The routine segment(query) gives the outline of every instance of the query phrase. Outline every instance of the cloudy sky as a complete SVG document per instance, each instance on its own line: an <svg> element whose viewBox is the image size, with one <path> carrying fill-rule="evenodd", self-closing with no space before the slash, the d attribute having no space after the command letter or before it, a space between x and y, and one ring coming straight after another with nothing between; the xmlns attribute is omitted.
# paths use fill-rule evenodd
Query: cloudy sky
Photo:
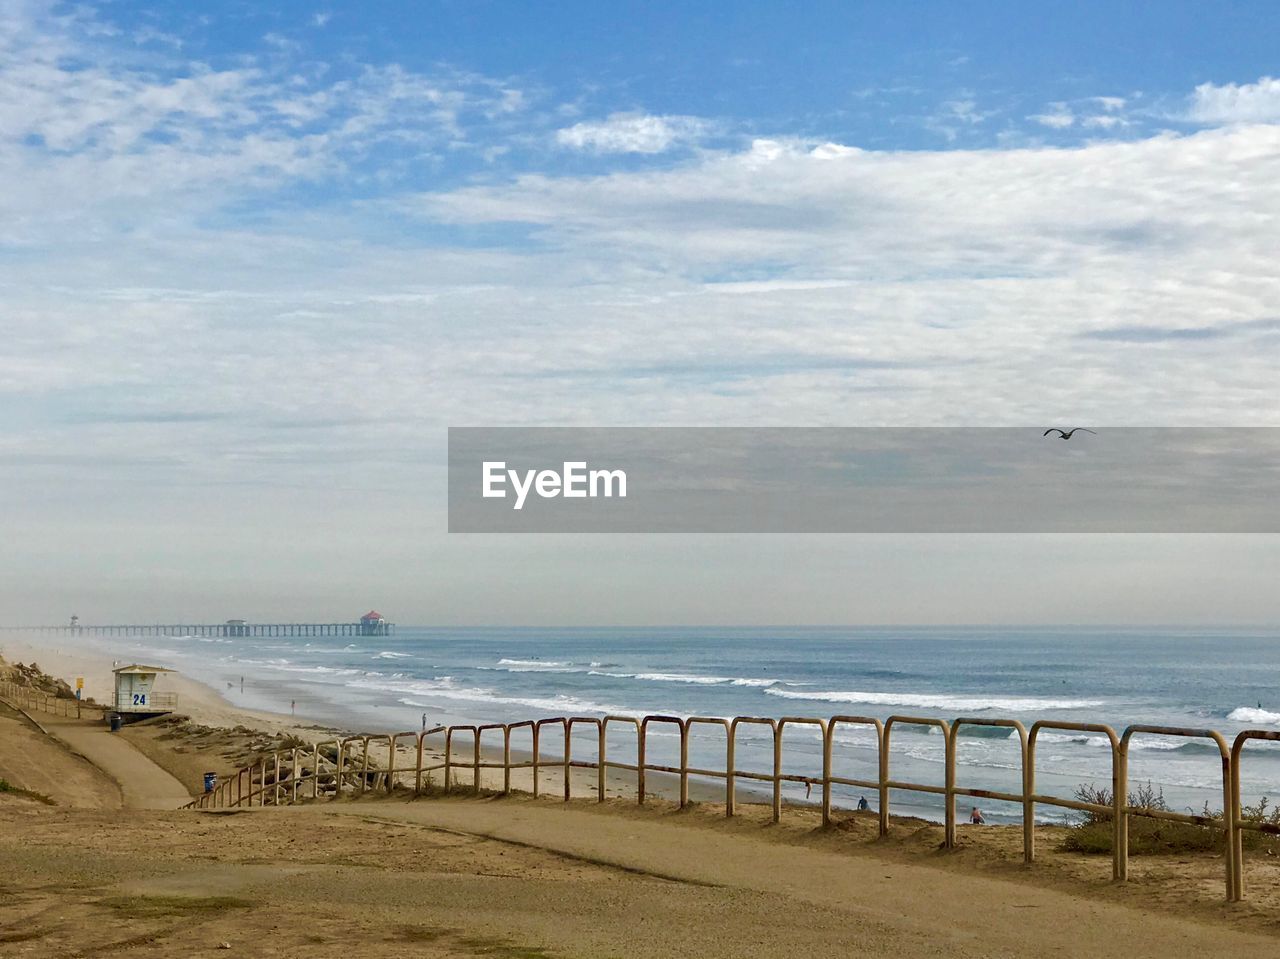
<svg viewBox="0 0 1280 959"><path fill-rule="evenodd" d="M349 618L374 605L401 623L1280 621L1273 580L1280 552L1274 538L1072 537L470 537L445 534L445 429L451 425L1280 425L1276 391L1280 338L1280 67L1273 43L1280 16L1269 3L1074 4L1050 11L1021 4L743 4L291 3L60 3L0 0L0 619Z"/></svg>

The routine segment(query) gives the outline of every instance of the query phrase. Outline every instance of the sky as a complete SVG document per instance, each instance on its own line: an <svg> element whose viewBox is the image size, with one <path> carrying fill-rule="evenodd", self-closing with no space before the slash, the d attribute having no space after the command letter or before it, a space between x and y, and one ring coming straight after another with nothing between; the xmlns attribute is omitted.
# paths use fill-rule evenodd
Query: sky
<svg viewBox="0 0 1280 959"><path fill-rule="evenodd" d="M1280 334L1280 65L1273 41L1280 16L1271 3L989 4L403 3L59 3L0 0L0 568L0 621L352 619L372 605L401 623L595 623L1280 622L1275 537L462 536L446 534L446 427L508 425L724 425L1275 426Z"/></svg>

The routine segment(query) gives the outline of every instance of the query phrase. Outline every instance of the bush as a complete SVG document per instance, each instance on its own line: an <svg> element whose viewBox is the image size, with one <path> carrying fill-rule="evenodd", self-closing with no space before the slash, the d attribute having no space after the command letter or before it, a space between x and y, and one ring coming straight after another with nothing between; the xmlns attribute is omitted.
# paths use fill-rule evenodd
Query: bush
<svg viewBox="0 0 1280 959"><path fill-rule="evenodd" d="M1129 854L1134 855L1166 855L1193 852L1223 852L1225 840L1222 827L1212 820L1221 820L1222 810L1213 811L1207 803L1197 816L1205 822L1187 823L1129 815ZM1111 854L1113 850L1113 815L1108 811L1081 812L1081 820L1071 827L1062 844L1063 850L1094 854ZM1127 805L1133 808L1169 811L1169 806L1161 791L1149 782L1127 796ZM1280 808L1271 807L1267 797L1263 797L1257 805L1242 807L1242 820L1280 828ZM1247 849L1262 849L1273 855L1280 851L1280 843L1275 835L1246 829L1241 841ZM1090 783L1076 787L1075 799L1109 807L1113 801L1111 789Z"/></svg>

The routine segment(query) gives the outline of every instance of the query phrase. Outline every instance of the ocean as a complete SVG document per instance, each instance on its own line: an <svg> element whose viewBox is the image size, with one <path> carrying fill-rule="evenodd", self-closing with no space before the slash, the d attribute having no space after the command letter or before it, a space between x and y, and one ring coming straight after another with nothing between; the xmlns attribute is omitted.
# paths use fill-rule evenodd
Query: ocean
<svg viewBox="0 0 1280 959"><path fill-rule="evenodd" d="M805 716L912 714L949 720L958 716L1107 723L1120 732L1130 724L1216 728L1229 738L1243 728L1280 728L1280 631L1267 629L930 628L400 628L392 637L206 638L176 636L85 639L108 653L161 661L213 686L236 705L287 713L295 700L298 715L366 731L410 731L429 724L503 722L560 715ZM1130 786L1150 782L1176 811L1221 807L1221 764L1211 742L1146 736L1134 740ZM1038 748L1037 792L1068 796L1082 783L1110 785L1110 761L1104 738L1088 733L1044 732ZM1019 792L1017 738L1011 730L975 729L961 734L957 785ZM944 737L925 727L902 727L892 736L892 778L942 785ZM835 737L835 773L850 778L875 779L875 746L871 730L842 726ZM1261 743L1249 746L1242 777L1244 801L1280 796L1280 747ZM784 772L820 776L821 754L817 732L798 727L786 733ZM772 768L771 735L766 728L746 726L739 731L738 769L767 772ZM691 739L691 764L723 769L724 733L702 726ZM650 762L678 765L675 727L654 726L650 733ZM893 812L940 818L941 797L895 792ZM611 737L611 759L634 761L634 736L621 727ZM989 821L1016 821L1020 808L998 802L981 803ZM853 805L862 791L836 788L836 805ZM1046 822L1070 817L1066 811L1043 806L1037 814ZM584 759L595 752L586 738L574 751ZM802 785L785 790L788 799L804 800Z"/></svg>

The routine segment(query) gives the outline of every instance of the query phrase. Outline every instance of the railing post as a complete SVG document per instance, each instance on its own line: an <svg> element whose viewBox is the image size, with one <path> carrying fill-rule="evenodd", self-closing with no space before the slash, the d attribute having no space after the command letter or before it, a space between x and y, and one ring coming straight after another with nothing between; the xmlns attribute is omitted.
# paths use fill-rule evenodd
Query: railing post
<svg viewBox="0 0 1280 959"><path fill-rule="evenodd" d="M1243 814L1241 798L1240 765L1241 751L1249 735L1243 731L1234 740L1231 753L1231 787L1233 811L1230 840L1231 847L1234 853L1234 868L1233 883L1234 901L1241 901L1244 897L1243 859L1243 832L1241 825Z"/></svg>
<svg viewBox="0 0 1280 959"><path fill-rule="evenodd" d="M724 730L724 818L733 819L733 790L733 765L737 751L733 745L733 725Z"/></svg>
<svg viewBox="0 0 1280 959"><path fill-rule="evenodd" d="M425 736L425 730L417 736L414 796L417 797L421 795L422 787L423 761L423 752Z"/></svg>
<svg viewBox="0 0 1280 959"><path fill-rule="evenodd" d="M775 824L780 822L781 810L782 741L782 727L776 723L773 727L774 738L773 751L773 771L772 820Z"/></svg>
<svg viewBox="0 0 1280 959"><path fill-rule="evenodd" d="M571 725L566 717L563 729L564 742L563 765L564 799L567 803L571 797Z"/></svg>
<svg viewBox="0 0 1280 959"><path fill-rule="evenodd" d="M1035 806L1034 797L1035 789L1034 738L1028 742L1024 765L1023 785L1024 797L1023 809L1024 829L1024 855L1026 863L1032 863L1035 859L1035 846L1034 823Z"/></svg>
<svg viewBox="0 0 1280 959"><path fill-rule="evenodd" d="M510 743L511 731L510 724L503 724L503 731L504 738L503 749L503 770L504 774L503 785L503 796L509 796L511 791L511 752Z"/></svg>
<svg viewBox="0 0 1280 959"><path fill-rule="evenodd" d="M604 803L606 794L606 765L607 743L607 723L601 720L598 731L598 766L597 777L598 803Z"/></svg>
<svg viewBox="0 0 1280 959"><path fill-rule="evenodd" d="M645 771L647 747L647 723L642 721L637 734L637 804L643 806L646 796L646 775Z"/></svg>
<svg viewBox="0 0 1280 959"><path fill-rule="evenodd" d="M726 818L732 818L735 813L736 789L735 774L736 752L735 736L736 732L736 718L728 729L726 739L726 794L725 798Z"/></svg>
<svg viewBox="0 0 1280 959"><path fill-rule="evenodd" d="M689 749L689 726L687 720L680 725L680 808L685 809L689 802L689 763L688 759Z"/></svg>
<svg viewBox="0 0 1280 959"><path fill-rule="evenodd" d="M1128 778L1128 729L1117 750L1117 758L1114 779L1113 811L1114 825L1114 855L1113 870L1115 881L1125 883L1128 877L1128 804L1127 800Z"/></svg>
<svg viewBox="0 0 1280 959"><path fill-rule="evenodd" d="M450 791L452 780L451 776L452 752L452 736L454 727L450 726L446 731L445 738L444 763L443 774L443 787L446 794Z"/></svg>
<svg viewBox="0 0 1280 959"><path fill-rule="evenodd" d="M1127 799L1127 764L1121 759L1119 743L1112 742L1112 806L1113 882L1125 882L1127 878L1127 822L1124 818Z"/></svg>
<svg viewBox="0 0 1280 959"><path fill-rule="evenodd" d="M823 729L823 765L822 822L824 827L830 826L831 822L832 787L832 741L827 729Z"/></svg>
<svg viewBox="0 0 1280 959"><path fill-rule="evenodd" d="M1225 853L1226 865L1226 897L1229 902L1235 902L1242 898L1242 873L1237 850L1242 848L1236 844L1237 834L1235 826L1238 803L1238 790L1233 787L1233 770L1234 764L1229 753L1224 753L1222 756L1223 772L1224 804L1223 814L1226 845Z"/></svg>
<svg viewBox="0 0 1280 959"><path fill-rule="evenodd" d="M363 759L362 760L360 786L358 795L363 797L368 787L369 761L369 747L370 737L366 736L362 738Z"/></svg>
<svg viewBox="0 0 1280 959"><path fill-rule="evenodd" d="M956 758L956 734L954 726L944 738L944 761L945 765L944 796L944 847L952 851L956 846L956 809L955 802L956 770L955 766Z"/></svg>
<svg viewBox="0 0 1280 959"><path fill-rule="evenodd" d="M878 758L878 791L879 795L878 826L878 832L880 839L888 836L890 815L889 810L889 735L887 727L880 730L880 746Z"/></svg>
<svg viewBox="0 0 1280 959"><path fill-rule="evenodd" d="M481 737L478 724L473 730L474 736L473 765L473 793L478 796L481 791Z"/></svg>
<svg viewBox="0 0 1280 959"><path fill-rule="evenodd" d="M532 794L535 799L539 797L539 775L540 753L540 727L535 720L532 731L532 752L533 754L531 763L532 783Z"/></svg>
<svg viewBox="0 0 1280 959"><path fill-rule="evenodd" d="M386 784L385 791L388 796L392 795L394 790L395 762L397 747L397 740L395 735L388 737L388 755L386 767Z"/></svg>
<svg viewBox="0 0 1280 959"><path fill-rule="evenodd" d="M336 745L335 770L335 789L332 801L337 801L341 796L343 781L345 758L345 741L342 739L338 739Z"/></svg>

